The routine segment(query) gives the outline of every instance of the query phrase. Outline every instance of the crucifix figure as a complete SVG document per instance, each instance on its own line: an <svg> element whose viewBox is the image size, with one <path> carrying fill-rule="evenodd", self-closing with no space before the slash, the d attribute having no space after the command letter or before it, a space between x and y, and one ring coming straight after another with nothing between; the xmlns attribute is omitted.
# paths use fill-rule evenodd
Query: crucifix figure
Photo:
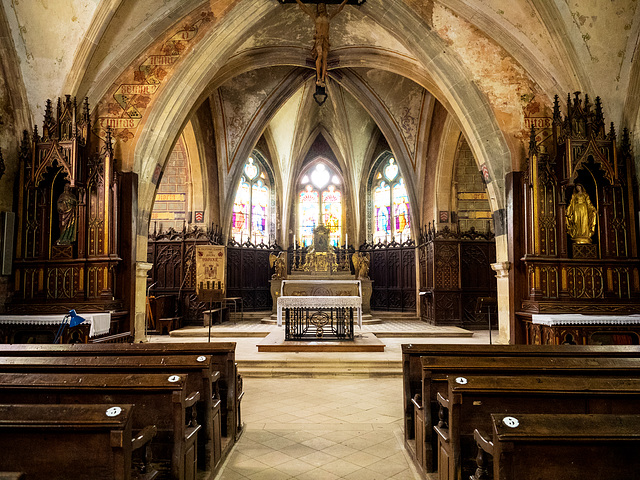
<svg viewBox="0 0 640 480"><path fill-rule="evenodd" d="M302 10L311 17L315 24L315 33L314 38L315 42L312 51L314 57L316 62L316 85L323 87L326 85L327 61L330 44L329 43L329 30L330 20L336 16L344 7L348 0L344 0L333 13L328 14L326 3L319 3L317 6L317 14L300 0L296 0Z"/></svg>

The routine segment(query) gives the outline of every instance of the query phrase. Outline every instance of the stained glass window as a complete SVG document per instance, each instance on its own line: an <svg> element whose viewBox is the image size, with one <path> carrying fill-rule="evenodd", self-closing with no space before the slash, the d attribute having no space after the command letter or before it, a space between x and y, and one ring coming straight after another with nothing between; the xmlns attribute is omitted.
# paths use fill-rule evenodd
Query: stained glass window
<svg viewBox="0 0 640 480"><path fill-rule="evenodd" d="M399 242L410 238L411 232L410 207L408 193L403 179L399 172L399 168L394 158L390 157L380 165L373 175L374 180L371 193L373 202L373 242L379 242L390 241L394 239Z"/></svg>
<svg viewBox="0 0 640 480"><path fill-rule="evenodd" d="M336 247L342 243L341 235L342 217L342 194L339 188L341 182L340 177L334 169L326 163L318 162L302 175L300 183L298 219L298 242L304 246L311 246L313 239L313 230L320 221L320 216L322 212L322 223L330 229L330 243Z"/></svg>
<svg viewBox="0 0 640 480"><path fill-rule="evenodd" d="M245 165L235 199L232 220L232 235L235 241L242 243L248 240L256 244L269 242L269 214L270 192L264 171L255 159L250 157Z"/></svg>

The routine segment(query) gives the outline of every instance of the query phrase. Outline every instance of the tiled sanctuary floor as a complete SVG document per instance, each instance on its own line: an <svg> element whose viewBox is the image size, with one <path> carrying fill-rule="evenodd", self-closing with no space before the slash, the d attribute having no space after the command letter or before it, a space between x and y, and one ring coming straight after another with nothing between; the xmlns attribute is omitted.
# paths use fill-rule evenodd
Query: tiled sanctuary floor
<svg viewBox="0 0 640 480"><path fill-rule="evenodd" d="M216 480L331 480L336 479L359 480L419 480L403 446L402 417L402 379L400 375L393 377L361 377L298 378L294 376L258 378L243 374L245 395L242 401L242 409L245 431L231 453ZM241 337L215 337L212 341L237 341L236 356L237 362L260 360L266 362L305 360L316 359L319 365L324 361L356 361L381 360L394 363L401 363L401 343L488 343L488 331L476 331L471 338L442 338L392 337L380 338L388 347L381 353L259 353L256 346L261 338ZM150 342L184 342L207 341L206 337L177 338L166 336L150 336ZM238 331L262 327L237 324ZM399 329L397 324L386 327L393 330Z"/></svg>
<svg viewBox="0 0 640 480"><path fill-rule="evenodd" d="M232 452L218 478L225 480L282 480L286 479L315 480L347 479L352 480L418 480L402 445L402 378L336 378L330 379L310 378L245 378L244 383L244 397L242 407L245 424L245 432Z"/></svg>

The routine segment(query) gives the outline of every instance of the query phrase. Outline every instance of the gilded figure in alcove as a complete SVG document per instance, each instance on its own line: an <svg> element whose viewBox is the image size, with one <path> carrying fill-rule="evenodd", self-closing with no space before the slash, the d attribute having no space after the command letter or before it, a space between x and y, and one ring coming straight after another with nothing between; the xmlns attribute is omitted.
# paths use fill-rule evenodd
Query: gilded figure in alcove
<svg viewBox="0 0 640 480"><path fill-rule="evenodd" d="M597 221L597 210L592 203L588 194L581 184L576 184L571 200L566 212L567 230L575 244L592 244L591 237L594 235Z"/></svg>

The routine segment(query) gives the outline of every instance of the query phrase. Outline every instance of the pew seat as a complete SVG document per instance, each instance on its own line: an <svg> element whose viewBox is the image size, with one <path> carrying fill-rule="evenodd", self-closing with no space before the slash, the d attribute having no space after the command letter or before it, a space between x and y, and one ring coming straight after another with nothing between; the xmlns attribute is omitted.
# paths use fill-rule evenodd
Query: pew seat
<svg viewBox="0 0 640 480"><path fill-rule="evenodd" d="M140 470L133 467L134 452L144 450L155 435L155 426L149 426L134 438L132 434L132 405L0 405L0 464L4 470L22 472L28 480L93 480L97 479L112 480L154 480L158 473L146 460L149 455L142 451Z"/></svg>
<svg viewBox="0 0 640 480"><path fill-rule="evenodd" d="M482 433L477 428L473 433L479 449L476 462L476 470L469 480L501 480L546 478L557 480L599 480L603 479L630 480L637 479L640 465L640 415L597 415L500 413L491 415L491 429Z"/></svg>
<svg viewBox="0 0 640 480"><path fill-rule="evenodd" d="M469 477L475 465L474 429L489 431L491 427L491 414L514 412L526 413L589 414L640 414L640 379L589 377L537 376L507 376L501 377L479 376L450 376L448 380L448 396L438 395L438 400L442 411L439 415L439 424L433 427L438 437L438 472L440 480L450 480Z"/></svg>
<svg viewBox="0 0 640 480"><path fill-rule="evenodd" d="M447 357L451 356L462 357L535 357L571 358L584 357L632 358L640 357L640 346L594 346L572 345L472 345L450 344L412 344L402 344L403 374L404 433L406 447L415 460L419 455L422 460L417 462L423 471L431 472L437 469L430 451L421 451L416 446L422 445L415 436L419 429L415 422L424 421L424 418L414 418L414 412L427 409L430 401L432 407L436 408L435 392L432 397L425 396L425 389L422 385L422 368L421 357L428 356ZM421 401L420 410L413 404L417 401ZM431 427L426 426L427 431L431 431ZM431 413L426 420L430 421Z"/></svg>
<svg viewBox="0 0 640 480"><path fill-rule="evenodd" d="M112 403L135 404L132 415L132 428L136 430L152 424L156 426L157 432L152 453L162 472L170 472L172 478L183 480L196 480L197 470L197 447L198 433L201 428L196 419L196 403L200 398L200 392L187 391L187 380L186 376L154 374L124 374L110 373L102 374L50 373L44 374L16 373L0 374L0 404L105 404ZM201 436L202 444L206 440Z"/></svg>

